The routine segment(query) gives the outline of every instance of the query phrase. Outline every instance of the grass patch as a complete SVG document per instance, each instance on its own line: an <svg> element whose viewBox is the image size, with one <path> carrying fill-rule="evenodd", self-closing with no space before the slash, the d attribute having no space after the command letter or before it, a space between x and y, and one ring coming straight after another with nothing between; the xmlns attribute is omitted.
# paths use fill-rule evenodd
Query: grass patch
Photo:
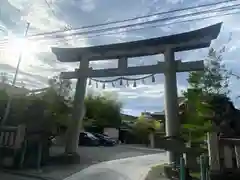
<svg viewBox="0 0 240 180"><path fill-rule="evenodd" d="M159 164L152 166L150 171L149 171L147 176L146 176L145 180L158 180L162 178L166 178L164 174L164 166L167 166L167 164ZM200 172L190 172L190 176L195 180L200 180Z"/></svg>
<svg viewBox="0 0 240 180"><path fill-rule="evenodd" d="M198 179L200 179L200 172L191 172L190 174L193 178Z"/></svg>
<svg viewBox="0 0 240 180"><path fill-rule="evenodd" d="M162 168L166 165L164 164L158 164L153 166L152 165L151 169L160 168Z"/></svg>
<svg viewBox="0 0 240 180"><path fill-rule="evenodd" d="M146 180L158 180L164 177L165 177L164 174L164 168L165 164L157 164L159 165L152 166L150 171L148 173L145 179Z"/></svg>

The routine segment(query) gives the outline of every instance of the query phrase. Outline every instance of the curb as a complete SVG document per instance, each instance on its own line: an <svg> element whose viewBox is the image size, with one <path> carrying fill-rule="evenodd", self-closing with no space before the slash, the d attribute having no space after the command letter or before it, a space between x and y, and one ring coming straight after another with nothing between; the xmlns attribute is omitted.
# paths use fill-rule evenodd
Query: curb
<svg viewBox="0 0 240 180"><path fill-rule="evenodd" d="M12 170L4 169L0 169L0 172L8 173L8 174L21 176L25 177L38 179L43 180L56 180L56 179L49 177L41 176L40 174L38 175L39 174L27 173L21 172Z"/></svg>
<svg viewBox="0 0 240 180"><path fill-rule="evenodd" d="M159 152L165 152L165 150L161 149L154 148L156 149L152 148L143 147L131 146L124 146L124 147L132 149L145 150Z"/></svg>

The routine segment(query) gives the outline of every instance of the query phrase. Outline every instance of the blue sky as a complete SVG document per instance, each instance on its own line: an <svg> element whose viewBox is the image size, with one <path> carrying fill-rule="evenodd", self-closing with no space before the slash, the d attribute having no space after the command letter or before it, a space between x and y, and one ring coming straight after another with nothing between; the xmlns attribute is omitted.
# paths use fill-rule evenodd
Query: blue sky
<svg viewBox="0 0 240 180"><path fill-rule="evenodd" d="M240 25L238 22L239 15L226 16L199 21L192 21L187 23L177 24L128 32L117 32L111 35L100 36L93 38L89 38L86 36L77 36L65 38L60 41L49 39L45 41L28 41L23 44L19 36L23 34L27 21L31 23L29 34L58 30L63 29L67 26L78 27L112 21L120 20L145 15L151 14L162 11L195 5L216 2L216 0L122 0L48 0L55 14L55 16L44 0L0 0L0 26L5 32L0 31L0 37L10 39L7 43L0 42L0 72L8 72L11 79L15 69L18 56L21 49L24 53L17 82L19 86L24 85L29 89L45 87L47 84L47 78L64 71L76 69L77 63L62 64L56 61L56 57L50 52L50 47L55 46L63 47L64 46L79 47L121 42L143 39L179 33L207 26L223 20L223 26L220 35L217 40L213 42L212 46L217 49L227 43L227 47L227 51L224 55L224 62L229 69L238 74L240 66L238 60L239 55L240 33ZM163 75L156 76L156 83L151 83L151 79L147 80L145 85L138 82L137 88L129 87L123 87L117 86L113 88L110 83L104 91L110 91L118 94L118 98L123 102L124 108L124 112L136 115L143 111L162 111L164 106L163 102L164 96ZM202 49L196 51L176 53L176 59L182 59L183 61L200 60L206 57L208 49ZM163 55L156 55L158 56L135 58L129 60L130 65L150 64L154 64L159 60L163 60ZM230 86L232 91L231 96L236 105L240 104L240 100L236 100L239 91L238 80L231 77ZM187 87L187 73L177 74L179 93ZM99 68L116 67L116 61L104 61L99 63L93 62L92 67ZM230 32L232 35L232 40L228 43ZM102 90L100 87L97 91ZM94 87L88 87L95 89Z"/></svg>

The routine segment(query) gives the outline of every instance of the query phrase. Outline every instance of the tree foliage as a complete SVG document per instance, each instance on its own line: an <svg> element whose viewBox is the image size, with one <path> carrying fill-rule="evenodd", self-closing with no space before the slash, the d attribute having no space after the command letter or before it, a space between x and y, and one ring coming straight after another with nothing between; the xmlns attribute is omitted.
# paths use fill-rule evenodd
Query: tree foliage
<svg viewBox="0 0 240 180"><path fill-rule="evenodd" d="M70 80L66 79L59 78L61 77L59 76L52 76L54 77L50 78L48 82L50 87L57 93L57 95L67 98L71 97L70 96L70 93L72 89L72 82Z"/></svg>
<svg viewBox="0 0 240 180"><path fill-rule="evenodd" d="M148 135L151 133L153 133L160 129L160 122L156 120L152 119L149 119L145 118L142 114L137 120L133 128L135 135L140 139L144 141L148 140Z"/></svg>
<svg viewBox="0 0 240 180"><path fill-rule="evenodd" d="M121 110L122 104L116 99L111 96L104 94L106 95L95 95L91 93L89 93L85 99L86 113L86 118L85 122L89 124L89 120L90 121L92 122L91 125L93 125L101 127L113 127L117 128L120 126L121 122Z"/></svg>
<svg viewBox="0 0 240 180"><path fill-rule="evenodd" d="M71 89L71 81L63 81L58 77L56 76L49 80L50 87L45 91L37 94L25 95L14 97L12 101L10 112L7 122L8 124L15 125L23 123L27 125L27 129L30 131L45 131L52 132L55 128L61 121L63 122L67 120L69 112L71 114L71 108L69 105L70 101L68 99L69 93ZM7 93L4 89L0 91L0 118L2 119L4 115L7 102L9 97L8 97ZM2 83L6 83L4 80Z"/></svg>
<svg viewBox="0 0 240 180"><path fill-rule="evenodd" d="M60 76L55 76L49 80L49 88L42 92L34 94L15 97L13 99L9 117L7 123L14 125L22 123L26 124L31 129L44 129L47 131L54 131L57 126L63 126L67 127L71 121L70 116L72 112L73 103L71 98L71 81L67 80L63 80L58 77ZM116 95L114 95L107 93L109 94L98 95L88 94L85 100L85 104L87 112L86 113L85 122L84 120L85 125L89 126L93 125L103 127L119 127L121 123L121 103L116 99ZM3 118L8 98L9 98L5 90L0 90L0 119Z"/></svg>
<svg viewBox="0 0 240 180"><path fill-rule="evenodd" d="M213 98L219 97L219 96L223 97L227 97L230 92L228 88L229 82L229 73L226 69L223 63L222 58L222 54L225 48L223 48L218 52L212 48L210 48L207 59L205 61L205 66L204 71L192 72L189 73L188 81L189 87L183 94L187 101L187 108L184 117L185 124L182 126L183 130L182 129L183 134L188 131L192 133L192 136L198 137L203 136L204 132L211 130L211 124L208 120L212 117L215 109L211 107L216 106L216 104L213 105Z"/></svg>
<svg viewBox="0 0 240 180"><path fill-rule="evenodd" d="M188 81L190 88L195 89L201 89L203 94L209 95L210 94L223 94L228 95L230 91L229 91L228 87L229 83L229 78L230 74L225 67L223 63L222 56L223 51L224 53L224 48L218 52L212 48L210 48L207 59L204 61L205 65L204 71L190 72L189 74Z"/></svg>

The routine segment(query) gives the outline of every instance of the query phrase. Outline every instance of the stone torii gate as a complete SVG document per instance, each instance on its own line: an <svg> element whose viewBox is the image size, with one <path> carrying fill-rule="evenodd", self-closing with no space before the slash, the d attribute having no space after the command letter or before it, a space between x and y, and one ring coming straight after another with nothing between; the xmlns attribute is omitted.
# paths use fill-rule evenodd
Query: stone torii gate
<svg viewBox="0 0 240 180"><path fill-rule="evenodd" d="M86 82L88 77L100 78L114 76L125 76L151 74L164 73L165 79L165 103L166 135L170 137L176 137L179 135L180 125L178 114L178 102L177 91L176 72L186 72L203 70L204 67L203 60L187 62L175 61L174 52L186 51L201 48L209 47L212 40L216 39L220 31L222 23L219 23L214 25L193 31L162 37L144 40L122 43L88 47L78 48L52 48L52 51L60 62L80 62L80 67L73 72L62 72L61 77L65 79L77 79L76 90L74 100L74 105L71 124L69 128L69 132L66 147L66 153L72 154L77 153L79 133L84 111L84 100L86 88ZM152 55L156 55L157 54L164 54L165 60L154 65L132 67L128 67L128 58ZM110 60L113 59L118 59L118 68L101 69L95 70L89 67L89 62L93 61ZM169 152L169 159L170 163L176 161L176 154L173 152Z"/></svg>

